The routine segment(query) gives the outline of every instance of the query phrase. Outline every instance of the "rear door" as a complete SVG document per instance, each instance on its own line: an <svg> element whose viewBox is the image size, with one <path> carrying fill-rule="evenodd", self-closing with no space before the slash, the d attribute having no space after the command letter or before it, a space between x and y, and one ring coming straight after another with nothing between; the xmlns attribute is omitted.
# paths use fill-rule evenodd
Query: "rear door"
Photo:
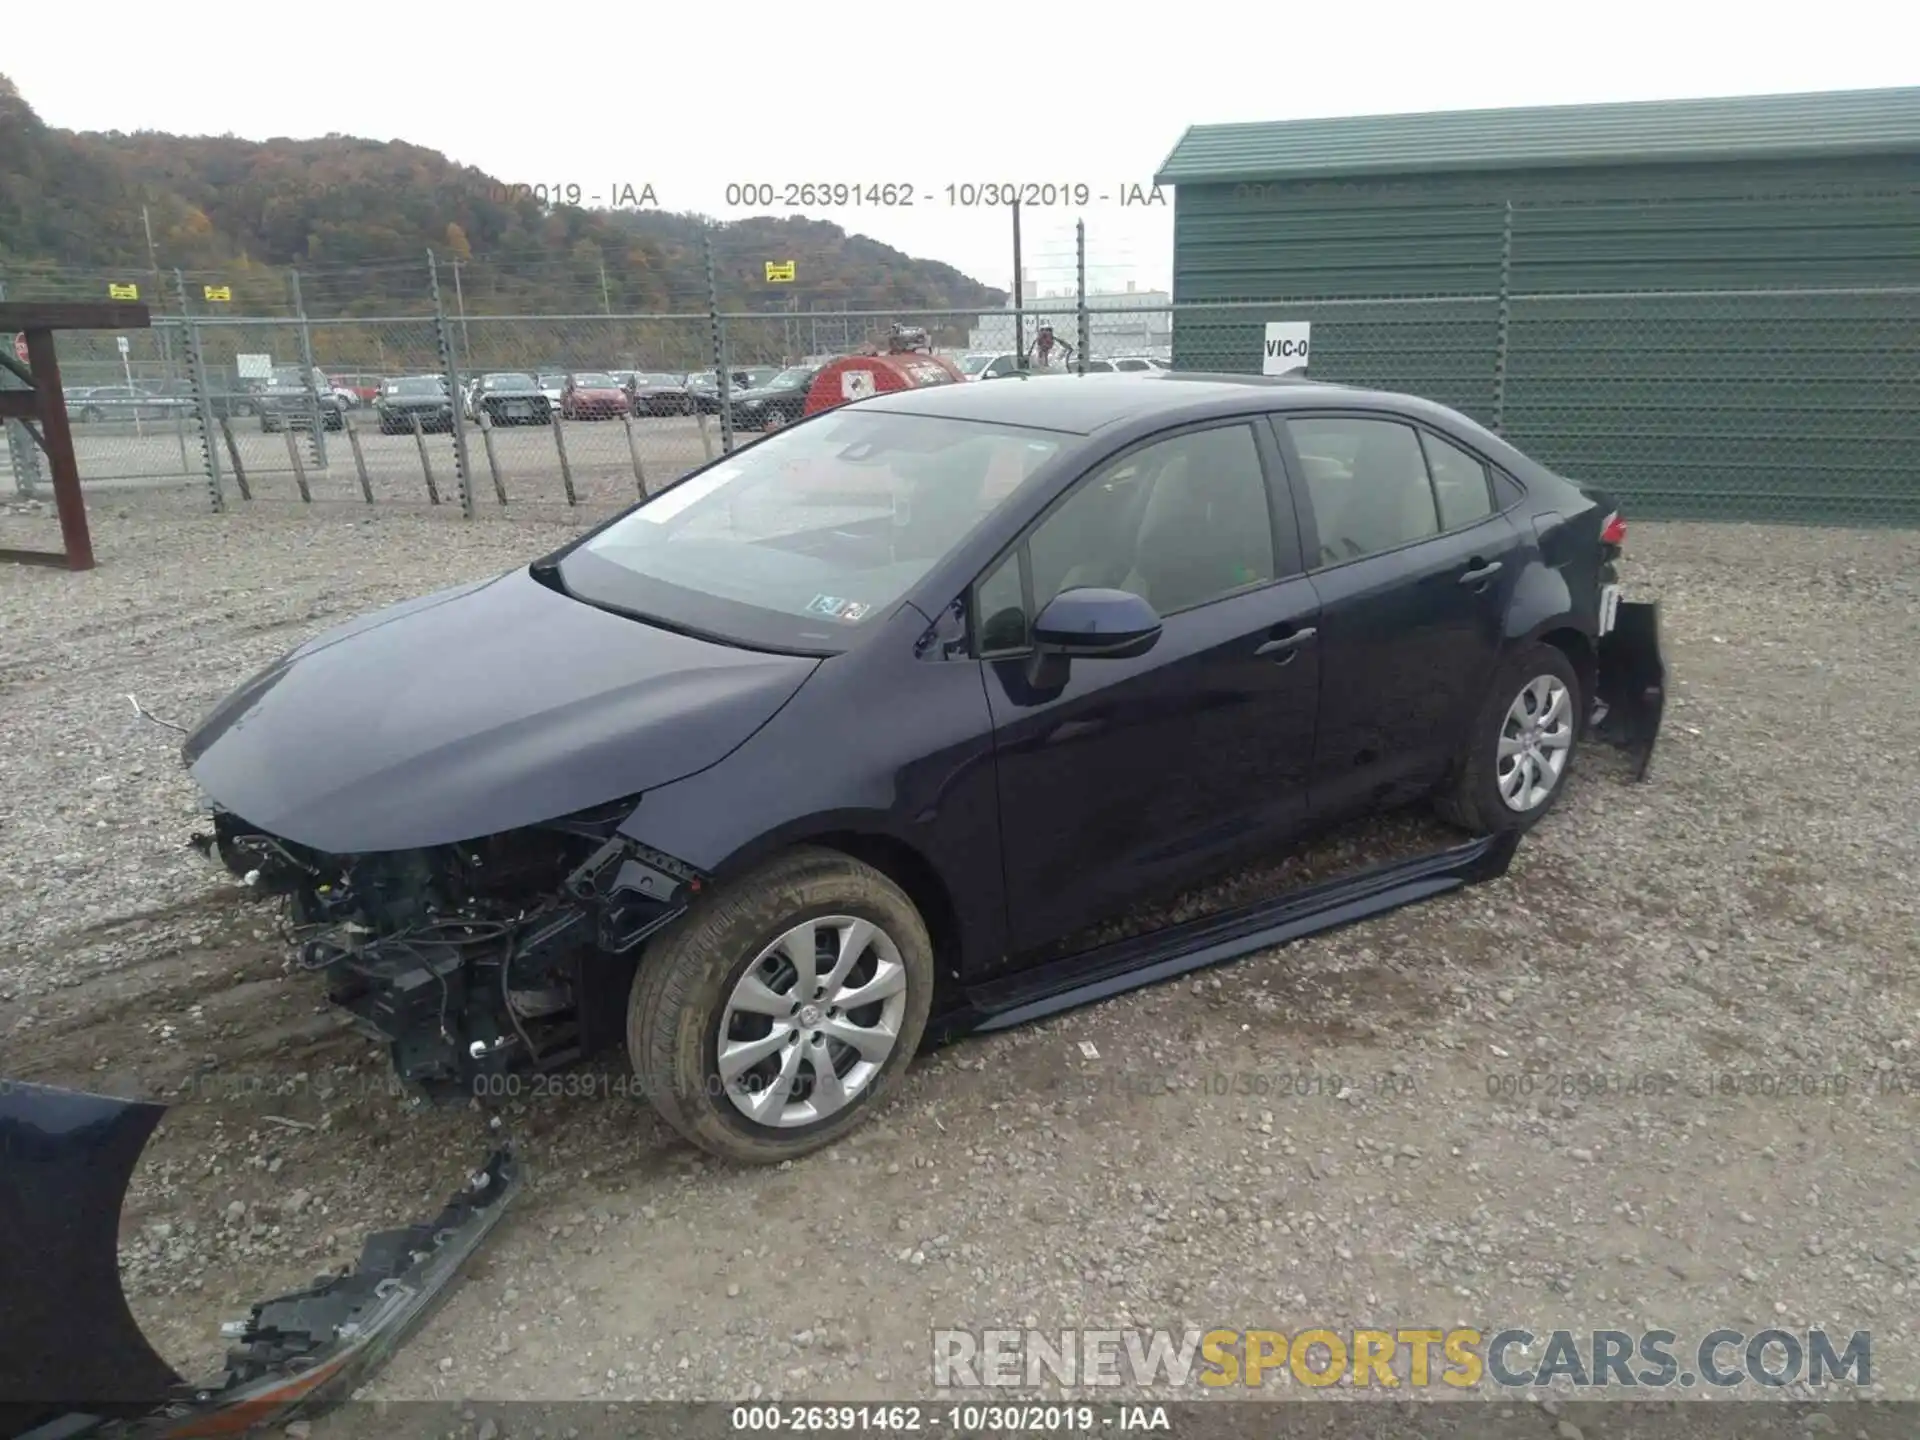
<svg viewBox="0 0 1920 1440"><path fill-rule="evenodd" d="M1265 421L1247 419L1166 433L1105 462L1076 484L976 585L972 598L974 630L993 718L1012 962L1084 948L1075 937L1139 899L1187 884L1266 848L1300 828L1313 746L1319 670L1314 589L1301 572L1290 504L1275 489L1279 465ZM1073 659L1063 686L1039 691L1029 680L1031 618L1058 592L1077 587L1114 587L1140 594L1158 610L1165 625L1157 646L1140 658Z"/></svg>
<svg viewBox="0 0 1920 1440"><path fill-rule="evenodd" d="M1311 788L1316 812L1348 812L1414 798L1444 773L1490 683L1518 565L1519 531L1495 510L1488 467L1457 443L1392 412L1289 413L1274 425L1291 476L1303 551L1320 603L1322 685Z"/></svg>

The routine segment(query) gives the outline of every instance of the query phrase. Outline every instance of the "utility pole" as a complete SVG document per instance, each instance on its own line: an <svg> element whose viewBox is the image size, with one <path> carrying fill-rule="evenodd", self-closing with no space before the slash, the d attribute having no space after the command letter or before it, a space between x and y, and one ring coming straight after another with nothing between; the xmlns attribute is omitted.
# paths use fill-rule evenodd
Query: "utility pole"
<svg viewBox="0 0 1920 1440"><path fill-rule="evenodd" d="M142 219L153 284L153 292L156 302L163 290L164 282L157 258L157 250L152 231L149 207L143 204L141 208ZM169 380L175 378L170 334L166 328L161 328L158 335L166 374Z"/></svg>

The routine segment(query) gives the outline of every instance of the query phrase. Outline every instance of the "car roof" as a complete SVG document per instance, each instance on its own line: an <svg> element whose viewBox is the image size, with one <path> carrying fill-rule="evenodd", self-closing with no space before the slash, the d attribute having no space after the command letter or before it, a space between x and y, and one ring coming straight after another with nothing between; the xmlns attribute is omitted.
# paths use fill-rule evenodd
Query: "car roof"
<svg viewBox="0 0 1920 1440"><path fill-rule="evenodd" d="M1121 422L1157 418L1170 422L1256 408L1276 409L1341 403L1366 397L1417 406L1423 403L1406 397L1284 377L1173 371L1014 375L984 385L946 385L879 394L859 402L863 407L957 419L983 421L1087 435Z"/></svg>

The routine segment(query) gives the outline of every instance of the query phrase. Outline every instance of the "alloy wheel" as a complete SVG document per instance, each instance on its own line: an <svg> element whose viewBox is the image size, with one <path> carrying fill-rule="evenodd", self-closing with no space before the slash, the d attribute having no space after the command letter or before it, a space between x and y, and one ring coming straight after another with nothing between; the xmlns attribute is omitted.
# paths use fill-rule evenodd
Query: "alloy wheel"
<svg viewBox="0 0 1920 1440"><path fill-rule="evenodd" d="M1504 803L1514 812L1527 813L1543 805L1563 776L1573 741L1573 705L1568 687L1556 676L1543 673L1525 684L1508 710L1500 731L1496 775L1499 792Z"/></svg>
<svg viewBox="0 0 1920 1440"><path fill-rule="evenodd" d="M733 988L721 1015L717 1059L720 1079L731 1102L745 1118L769 1127L790 1128L812 1124L842 1111L869 1087L895 1048L906 1012L907 973L895 942L872 921L831 914L790 927L761 952Z"/></svg>

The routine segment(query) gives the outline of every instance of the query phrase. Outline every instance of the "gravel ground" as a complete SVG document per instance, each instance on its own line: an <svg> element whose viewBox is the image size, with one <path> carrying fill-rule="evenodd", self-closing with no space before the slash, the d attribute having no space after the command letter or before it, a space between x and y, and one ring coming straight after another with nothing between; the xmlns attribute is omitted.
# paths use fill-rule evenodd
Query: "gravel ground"
<svg viewBox="0 0 1920 1440"><path fill-rule="evenodd" d="M954 1045L917 1064L894 1107L837 1149L773 1171L729 1171L676 1142L637 1102L541 1095L509 1107L534 1183L445 1305L369 1390L384 1399L910 1398L928 1393L931 1327L1454 1325L1750 1331L1772 1325L1873 1331L1875 1379L1887 1395L1920 1396L1919 916L1920 814L1920 535L1636 524L1629 543L1630 591L1663 599L1674 693L1651 783L1633 785L1619 756L1596 750L1503 880L1018 1032ZM183 845L197 815L172 733L134 717L129 692L160 717L187 725L244 675L323 626L382 602L491 573L550 547L593 512L522 509L468 524L442 509L262 506L214 520L193 496L151 492L95 506L100 569L85 576L0 568L0 686L9 715L0 822L0 1073L176 1100L128 1202L122 1260L134 1309L172 1358L195 1372L219 1359L215 1327L253 1298L352 1258L359 1230L430 1210L486 1144L479 1115L412 1108L391 1091L382 1057L320 1010L312 982L286 975L270 919ZM1679 1083L1651 1094L1633 1082L1660 1071ZM34 522L0 514L0 545ZM1379 824L1382 845L1418 822Z"/></svg>

